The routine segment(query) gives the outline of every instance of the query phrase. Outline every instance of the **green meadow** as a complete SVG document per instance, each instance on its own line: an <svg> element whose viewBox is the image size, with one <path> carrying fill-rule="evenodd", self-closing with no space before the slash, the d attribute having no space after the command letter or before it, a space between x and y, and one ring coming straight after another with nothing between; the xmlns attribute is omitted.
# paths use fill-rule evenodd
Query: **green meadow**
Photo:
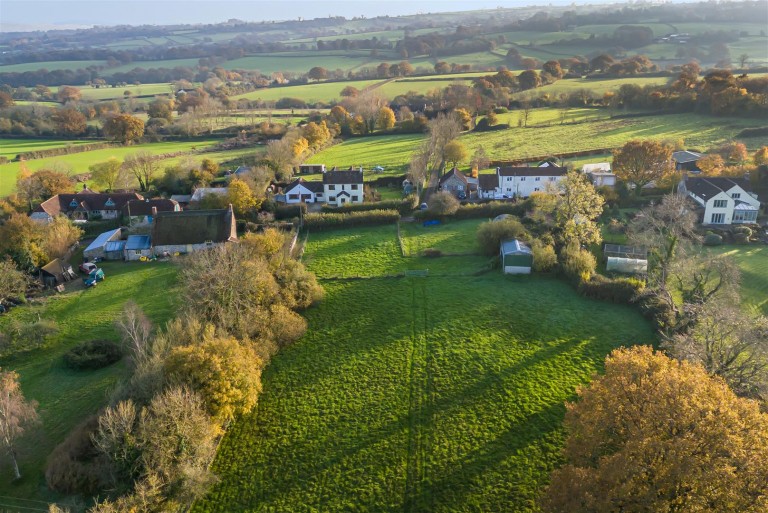
<svg viewBox="0 0 768 513"><path fill-rule="evenodd" d="M567 283L549 276L502 276L498 270L488 271L488 260L477 256L449 256L440 258L402 257L394 225L309 235L304 262L319 276L326 291L326 299L306 313L310 330L300 341L277 354L264 374L264 392L255 411L235 422L223 440L213 467L221 481L192 510L198 512L295 511L465 512L490 511L537 512L536 499L551 470L562 460L564 402L573 399L576 388L601 369L604 356L617 346L653 342L652 330L634 309L580 298ZM453 228L449 222L440 233L416 225L402 226L409 248L434 245L448 249L471 249L474 243L472 224L463 223ZM407 269L429 269L428 277L395 277Z"/></svg>

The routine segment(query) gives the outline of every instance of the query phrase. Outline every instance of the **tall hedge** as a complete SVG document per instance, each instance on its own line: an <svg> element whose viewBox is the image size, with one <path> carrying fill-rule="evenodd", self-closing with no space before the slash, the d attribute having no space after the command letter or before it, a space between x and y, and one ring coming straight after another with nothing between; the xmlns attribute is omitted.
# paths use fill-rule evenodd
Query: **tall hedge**
<svg viewBox="0 0 768 513"><path fill-rule="evenodd" d="M306 215L304 219L304 227L310 230L327 230L339 228L362 226L369 226L394 223L399 220L401 214L396 210L372 210L371 211L340 213L311 213Z"/></svg>
<svg viewBox="0 0 768 513"><path fill-rule="evenodd" d="M386 200L377 202L373 202L354 204L346 204L340 207L336 207L329 205L322 205L322 213L338 213L367 212L377 210L396 210L401 214L407 214L414 210L417 205L417 200L415 196L410 196L401 200Z"/></svg>
<svg viewBox="0 0 768 513"><path fill-rule="evenodd" d="M530 201L527 200L513 202L509 201L492 201L484 203L472 203L460 206L458 210L449 217L455 219L492 218L502 214L509 214L522 217L530 207ZM434 215L428 211L419 211L414 215L419 219L431 218Z"/></svg>

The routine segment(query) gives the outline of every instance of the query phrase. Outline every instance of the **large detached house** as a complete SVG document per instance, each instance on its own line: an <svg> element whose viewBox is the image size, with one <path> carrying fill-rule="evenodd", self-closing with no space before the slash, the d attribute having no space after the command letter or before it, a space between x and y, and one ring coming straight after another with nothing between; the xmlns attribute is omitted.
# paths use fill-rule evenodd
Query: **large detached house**
<svg viewBox="0 0 768 513"><path fill-rule="evenodd" d="M214 247L230 242L237 242L236 222L231 204L228 209L212 210L190 210L178 212L159 212L155 218L152 230L151 239L155 255L172 254L178 253L183 254Z"/></svg>
<svg viewBox="0 0 768 513"><path fill-rule="evenodd" d="M326 171L323 175L323 192L326 204L337 206L341 206L347 203L357 204L364 202L363 179L363 171L349 170L347 171Z"/></svg>
<svg viewBox="0 0 768 513"><path fill-rule="evenodd" d="M696 177L692 178L684 176L678 187L678 193L687 195L703 209L702 224L732 224L755 223L759 212L760 204L755 193L751 192L748 180L735 178L717 177Z"/></svg>
<svg viewBox="0 0 768 513"><path fill-rule="evenodd" d="M567 175L567 168L550 165L539 167L511 167L497 168L496 180L481 177L479 185L479 197L484 198L494 198L507 197L528 198L533 192L544 192L549 184L556 185Z"/></svg>
<svg viewBox="0 0 768 513"><path fill-rule="evenodd" d="M283 192L285 197L285 202L289 204L302 203L322 203L324 200L324 186L323 182L315 181L309 181L299 178L286 187Z"/></svg>
<svg viewBox="0 0 768 513"><path fill-rule="evenodd" d="M43 202L34 210L30 216L33 220L49 222L58 215L64 215L75 220L116 219L120 217L123 208L130 200L143 200L142 196L136 193L98 193L86 188L79 192L72 194L59 194Z"/></svg>

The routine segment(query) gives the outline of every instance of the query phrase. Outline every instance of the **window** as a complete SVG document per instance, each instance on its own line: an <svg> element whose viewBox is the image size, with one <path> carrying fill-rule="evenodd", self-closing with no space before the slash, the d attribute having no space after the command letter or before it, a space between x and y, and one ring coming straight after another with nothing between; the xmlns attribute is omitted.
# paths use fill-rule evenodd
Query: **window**
<svg viewBox="0 0 768 513"><path fill-rule="evenodd" d="M213 241L211 240L207 240L206 239L205 244L209 246L213 245Z"/></svg>
<svg viewBox="0 0 768 513"><path fill-rule="evenodd" d="M297 194L290 194L289 193L288 198L294 200L299 199L299 195Z"/></svg>
<svg viewBox="0 0 768 513"><path fill-rule="evenodd" d="M739 199L740 197L740 193L734 193L730 196L734 199Z"/></svg>
<svg viewBox="0 0 768 513"><path fill-rule="evenodd" d="M107 206L111 207L115 206L115 205L114 201L110 198L108 198L105 203L105 206Z"/></svg>
<svg viewBox="0 0 768 513"><path fill-rule="evenodd" d="M540 181L540 177L535 177L535 181L538 181L536 182Z"/></svg>
<svg viewBox="0 0 768 513"><path fill-rule="evenodd" d="M556 181L556 177L552 176L554 177L549 177L549 181Z"/></svg>
<svg viewBox="0 0 768 513"><path fill-rule="evenodd" d="M520 181L525 181L526 177L522 177L521 176Z"/></svg>
<svg viewBox="0 0 768 513"><path fill-rule="evenodd" d="M714 224L723 224L725 215L722 213L715 213L717 214L712 214L711 219L711 223Z"/></svg>
<svg viewBox="0 0 768 513"><path fill-rule="evenodd" d="M140 250L135 250L135 254L137 255L141 255L142 253L142 251Z"/></svg>
<svg viewBox="0 0 768 513"><path fill-rule="evenodd" d="M330 196L328 199L329 202L334 202L336 201L336 197L334 196Z"/></svg>
<svg viewBox="0 0 768 513"><path fill-rule="evenodd" d="M713 207L716 208L725 208L727 205L727 200L715 200L713 204Z"/></svg>
<svg viewBox="0 0 768 513"><path fill-rule="evenodd" d="M536 188L535 186L534 191L539 191L540 190L537 186Z"/></svg>
<svg viewBox="0 0 768 513"><path fill-rule="evenodd" d="M463 191L464 188L463 185L457 185L456 188L457 191Z"/></svg>
<svg viewBox="0 0 768 513"><path fill-rule="evenodd" d="M70 203L69 206L75 208L79 205L78 204L77 201L73 199Z"/></svg>
<svg viewBox="0 0 768 513"><path fill-rule="evenodd" d="M353 202L357 202L359 198L358 196L352 196L351 199Z"/></svg>
<svg viewBox="0 0 768 513"><path fill-rule="evenodd" d="M743 222L752 223L756 222L757 214L757 210L751 211L735 211L733 217L733 223L741 223Z"/></svg>
<svg viewBox="0 0 768 513"><path fill-rule="evenodd" d="M506 189L507 192L511 192L512 189L508 187Z"/></svg>
<svg viewBox="0 0 768 513"><path fill-rule="evenodd" d="M351 186L351 190L358 190L358 185L356 184L352 184Z"/></svg>
<svg viewBox="0 0 768 513"><path fill-rule="evenodd" d="M335 191L335 185L328 185L328 189L333 191L334 189Z"/></svg>

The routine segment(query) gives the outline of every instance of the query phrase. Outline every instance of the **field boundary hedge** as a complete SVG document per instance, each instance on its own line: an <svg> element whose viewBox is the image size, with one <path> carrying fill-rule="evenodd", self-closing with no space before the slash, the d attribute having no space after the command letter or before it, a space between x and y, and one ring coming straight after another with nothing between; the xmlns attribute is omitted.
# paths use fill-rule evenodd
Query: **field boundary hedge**
<svg viewBox="0 0 768 513"><path fill-rule="evenodd" d="M67 155L91 151L123 146L118 144L106 142L97 142L78 145L69 145L58 148L52 148L43 150L24 152L18 154L12 161L28 160L32 160L56 156Z"/></svg>
<svg viewBox="0 0 768 513"><path fill-rule="evenodd" d="M396 210L370 210L372 211L341 213L309 213L304 218L304 225L305 229L326 230L340 228L364 226L371 226L394 223L398 221L400 217L400 213Z"/></svg>

